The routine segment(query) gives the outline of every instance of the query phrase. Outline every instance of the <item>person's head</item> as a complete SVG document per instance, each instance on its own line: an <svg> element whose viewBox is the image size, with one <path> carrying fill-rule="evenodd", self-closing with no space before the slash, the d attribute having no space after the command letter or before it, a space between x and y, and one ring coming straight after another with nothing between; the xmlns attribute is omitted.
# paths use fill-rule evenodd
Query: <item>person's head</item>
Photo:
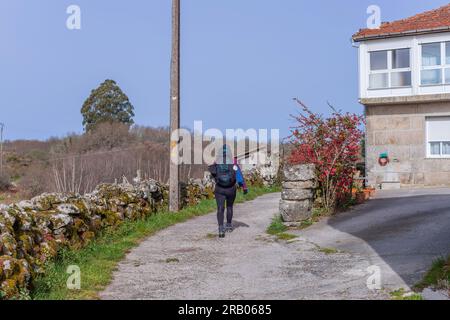
<svg viewBox="0 0 450 320"><path fill-rule="evenodd" d="M217 152L216 161L217 164L233 164L233 158L231 149L228 145L224 144L222 148L222 150L220 150Z"/></svg>

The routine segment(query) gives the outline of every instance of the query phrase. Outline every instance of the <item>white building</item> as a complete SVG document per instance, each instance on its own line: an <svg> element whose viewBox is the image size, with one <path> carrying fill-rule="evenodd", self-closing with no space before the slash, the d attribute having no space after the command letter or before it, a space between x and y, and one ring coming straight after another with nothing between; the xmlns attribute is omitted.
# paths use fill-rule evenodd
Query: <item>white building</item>
<svg viewBox="0 0 450 320"><path fill-rule="evenodd" d="M352 40L359 45L359 91L360 101L365 107L367 124L366 147L366 169L370 185L399 186L450 185L450 4L441 8L423 13L403 20L383 24L377 29L363 29L354 35ZM384 166L380 158L388 155L389 163Z"/></svg>

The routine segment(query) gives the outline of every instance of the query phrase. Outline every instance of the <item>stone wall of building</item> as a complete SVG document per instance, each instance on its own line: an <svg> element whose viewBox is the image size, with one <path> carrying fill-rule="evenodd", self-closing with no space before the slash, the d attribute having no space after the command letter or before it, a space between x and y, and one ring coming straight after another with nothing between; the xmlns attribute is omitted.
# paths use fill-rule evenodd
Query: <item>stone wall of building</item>
<svg viewBox="0 0 450 320"><path fill-rule="evenodd" d="M316 176L315 175L315 165L298 165L290 166L286 165L283 169L282 193L280 203L280 213L284 222L300 222L309 219L312 214L312 210L314 199L314 193Z"/></svg>
<svg viewBox="0 0 450 320"><path fill-rule="evenodd" d="M376 186L387 180L398 180L402 186L437 186L450 185L450 159L430 159L426 157L426 116L450 116L450 102L437 102L429 103L382 105L374 105L366 106L367 133L366 138L366 168L369 185ZM391 162L385 167L380 166L378 162L381 153L387 153Z"/></svg>

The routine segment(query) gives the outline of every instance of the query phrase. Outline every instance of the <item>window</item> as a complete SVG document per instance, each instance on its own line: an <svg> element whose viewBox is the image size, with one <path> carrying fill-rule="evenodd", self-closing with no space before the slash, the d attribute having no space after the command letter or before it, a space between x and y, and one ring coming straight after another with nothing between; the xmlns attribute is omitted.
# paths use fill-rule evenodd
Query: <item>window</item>
<svg viewBox="0 0 450 320"><path fill-rule="evenodd" d="M435 69L431 70L423 70L421 74L422 80L422 85L426 85L441 84L442 80L441 81L442 77L441 69Z"/></svg>
<svg viewBox="0 0 450 320"><path fill-rule="evenodd" d="M446 58L446 64L449 65L450 65L450 42L446 42L445 44Z"/></svg>
<svg viewBox="0 0 450 320"><path fill-rule="evenodd" d="M370 62L371 66L371 70L384 70L388 69L388 64L387 55L388 51L379 51L377 52L372 52L371 55Z"/></svg>
<svg viewBox="0 0 450 320"><path fill-rule="evenodd" d="M427 151L428 157L441 158L446 157L450 157L450 117L431 117L426 119L427 129Z"/></svg>
<svg viewBox="0 0 450 320"><path fill-rule="evenodd" d="M388 73L376 73L370 75L370 88L373 89L389 88L388 79Z"/></svg>
<svg viewBox="0 0 450 320"><path fill-rule="evenodd" d="M395 49L397 50L374 51L370 53L369 89L383 89L397 87L406 87L411 86L411 72L410 53L410 49Z"/></svg>
<svg viewBox="0 0 450 320"><path fill-rule="evenodd" d="M444 42L442 43L434 43L422 44L422 59L421 82L422 85L433 85L450 84L450 42Z"/></svg>
<svg viewBox="0 0 450 320"><path fill-rule="evenodd" d="M411 72L396 72L391 74L391 86L394 87L401 87L410 86L411 84Z"/></svg>
<svg viewBox="0 0 450 320"><path fill-rule="evenodd" d="M440 66L441 64L441 44L439 43L433 43L431 44L426 44L422 45L422 65L425 66Z"/></svg>
<svg viewBox="0 0 450 320"><path fill-rule="evenodd" d="M408 68L410 67L410 50L408 49L401 49L399 50L393 50L392 53L392 63L393 69Z"/></svg>

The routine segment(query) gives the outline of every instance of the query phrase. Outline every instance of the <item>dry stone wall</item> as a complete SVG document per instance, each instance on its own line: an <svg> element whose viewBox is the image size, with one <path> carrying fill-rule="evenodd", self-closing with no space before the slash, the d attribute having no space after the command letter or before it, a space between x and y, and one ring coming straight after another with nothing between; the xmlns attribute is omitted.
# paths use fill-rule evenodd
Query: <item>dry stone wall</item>
<svg viewBox="0 0 450 320"><path fill-rule="evenodd" d="M23 290L29 289L35 277L45 272L45 263L56 256L60 248L78 249L84 247L103 229L116 226L127 220L134 220L141 219L167 208L168 196L168 187L154 180L137 181L133 184L126 182L119 184L101 184L91 193L83 196L76 194L43 194L32 199L7 206L0 204L0 300L15 297ZM203 179L191 180L180 187L184 206L198 204L201 200L214 198L214 182L207 172Z"/></svg>
<svg viewBox="0 0 450 320"><path fill-rule="evenodd" d="M44 272L45 262L56 256L59 249L63 247L68 247L74 249L81 248L91 241L99 231L107 227L113 227L125 220L136 220L152 214L165 206L167 197L167 188L153 180L147 180L136 185L126 184L101 184L92 193L82 196L74 194L65 195L59 194L44 194L27 201L22 201L13 205L0 207L0 298L8 298L16 296L20 290L29 288L32 279Z"/></svg>

